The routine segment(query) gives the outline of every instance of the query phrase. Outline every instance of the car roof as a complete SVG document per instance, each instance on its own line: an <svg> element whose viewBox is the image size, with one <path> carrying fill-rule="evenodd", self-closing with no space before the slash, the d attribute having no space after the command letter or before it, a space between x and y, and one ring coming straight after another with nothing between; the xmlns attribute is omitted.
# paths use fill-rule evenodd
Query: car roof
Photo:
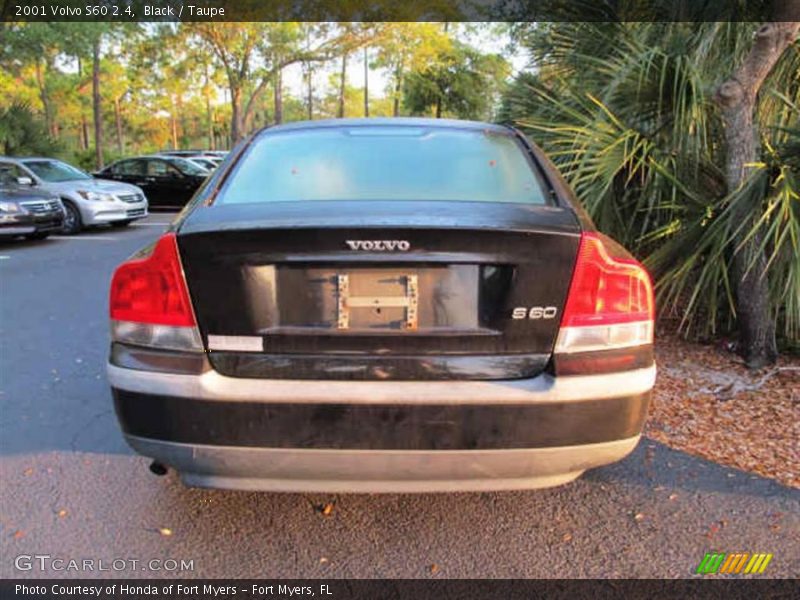
<svg viewBox="0 0 800 600"><path fill-rule="evenodd" d="M113 163L131 160L135 160L151 158L166 159L186 158L172 155L159 154L155 154L139 155L126 157L118 159Z"/></svg>
<svg viewBox="0 0 800 600"><path fill-rule="evenodd" d="M361 118L329 119L305 121L299 121L272 126L260 131L267 133L305 129L330 128L342 127L401 126L431 127L457 129L481 130L507 134L511 131L506 126L484 122L464 120L409 117L383 117L381 118Z"/></svg>

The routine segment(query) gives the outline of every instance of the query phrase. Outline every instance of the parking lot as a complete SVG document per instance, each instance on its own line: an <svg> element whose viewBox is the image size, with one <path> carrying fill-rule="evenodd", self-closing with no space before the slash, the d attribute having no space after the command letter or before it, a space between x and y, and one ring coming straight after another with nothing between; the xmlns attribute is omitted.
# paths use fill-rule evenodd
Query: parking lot
<svg viewBox="0 0 800 600"><path fill-rule="evenodd" d="M55 236L41 242L3 241L0 245L0 522L1 577L174 576L163 561L192 562L180 575L188 577L690 577L707 551L774 553L766 575L789 577L800 573L800 494L775 482L699 459L644 439L634 454L619 464L591 472L567 487L531 492L431 495L321 495L240 493L186 489L173 474L158 478L125 446L115 419L104 370L107 348L107 286L115 265L161 233L174 215L161 213L135 223L125 230L94 229L77 236ZM49 569L17 570L14 558L35 553L68 560L101 559L110 570L80 573ZM125 559L125 569L110 569L114 559Z"/></svg>

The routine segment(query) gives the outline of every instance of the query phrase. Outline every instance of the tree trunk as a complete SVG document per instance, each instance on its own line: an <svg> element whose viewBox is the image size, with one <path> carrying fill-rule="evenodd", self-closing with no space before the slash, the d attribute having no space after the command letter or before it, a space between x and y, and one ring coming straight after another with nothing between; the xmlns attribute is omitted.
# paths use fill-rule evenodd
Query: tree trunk
<svg viewBox="0 0 800 600"><path fill-rule="evenodd" d="M124 143L120 103L120 96L114 99L116 133L118 152L120 156L124 156Z"/></svg>
<svg viewBox="0 0 800 600"><path fill-rule="evenodd" d="M207 129L207 142L209 150L216 150L214 131L214 117L209 94L206 97Z"/></svg>
<svg viewBox="0 0 800 600"><path fill-rule="evenodd" d="M436 101L435 114L435 118L440 119L442 115L442 97L441 92L437 97Z"/></svg>
<svg viewBox="0 0 800 600"><path fill-rule="evenodd" d="M230 88L232 113L231 122L231 129L230 136L232 144L236 144L244 135L244 127L241 103L241 89L237 88Z"/></svg>
<svg viewBox="0 0 800 600"><path fill-rule="evenodd" d="M274 116L275 124L279 124L282 123L283 114L282 110L283 106L282 101L282 69L278 68L275 73L274 82Z"/></svg>
<svg viewBox="0 0 800 600"><path fill-rule="evenodd" d="M54 124L52 103L51 103L41 63L38 59L35 65L35 72L40 98L43 108L46 129L51 137L56 138L57 134Z"/></svg>
<svg viewBox="0 0 800 600"><path fill-rule="evenodd" d="M88 150L88 129L82 105L79 103L80 117L80 124L78 130L79 149L83 150ZM78 78L79 82L81 81L83 76L82 69L82 61L80 56L76 56L77 60Z"/></svg>
<svg viewBox="0 0 800 600"><path fill-rule="evenodd" d="M172 104L172 109L170 113L171 131L171 142L173 151L178 149L178 132L176 112L177 111L174 96L173 96L171 104Z"/></svg>
<svg viewBox="0 0 800 600"><path fill-rule="evenodd" d="M205 80L204 92L206 104L207 134L207 143L210 150L215 150L215 144L213 122L213 112L211 102L211 90L209 70L209 66L207 62L204 66Z"/></svg>
<svg viewBox="0 0 800 600"><path fill-rule="evenodd" d="M395 87L393 103L393 117L399 117L400 100L402 92L402 71L398 69L395 74Z"/></svg>
<svg viewBox="0 0 800 600"><path fill-rule="evenodd" d="M729 194L740 188L748 176L747 165L756 161L760 152L754 116L758 93L764 81L782 54L793 42L800 28L800 22L769 22L757 30L753 46L741 65L717 90L715 99L721 109L727 153L725 175ZM770 304L766 256L760 248L763 241L763 230L745 242L745 237L763 214L760 207L756 213L745 213L741 207L733 222L744 224L734 242L737 249L732 259L732 276L736 299L736 307L743 355L749 368L759 368L775 362L777 355L775 335L775 323ZM800 0L790 0L799 5Z"/></svg>
<svg viewBox="0 0 800 600"><path fill-rule="evenodd" d="M81 114L81 137L80 135L81 143L81 149L85 151L89 149L89 127L86 118L85 114Z"/></svg>
<svg viewBox="0 0 800 600"><path fill-rule="evenodd" d="M342 62L340 78L340 84L338 108L338 118L344 118L345 114L346 77L347 55L345 51L342 56Z"/></svg>
<svg viewBox="0 0 800 600"><path fill-rule="evenodd" d="M206 99L207 121L207 139L208 147L211 151L216 149L215 137L214 132L214 116L211 107L210 99L208 98Z"/></svg>
<svg viewBox="0 0 800 600"><path fill-rule="evenodd" d="M260 107L258 103L263 92L272 84L274 89L274 74L271 76L266 76L261 79L255 89L251 92L243 111L240 111L240 120L242 124L241 133L241 137L244 137L245 133L253 129L253 122L256 114L259 109L263 108L264 122L269 122L269 116L267 107Z"/></svg>
<svg viewBox="0 0 800 600"><path fill-rule="evenodd" d="M177 141L178 147L180 147L182 141L186 140L188 129L186 119L186 112L183 107L182 95L180 94L175 95L176 101L176 108L175 112L176 116L176 126L175 137Z"/></svg>
<svg viewBox="0 0 800 600"><path fill-rule="evenodd" d="M307 77L307 102L308 120L313 120L313 70L309 67Z"/></svg>
<svg viewBox="0 0 800 600"><path fill-rule="evenodd" d="M103 151L103 128L101 106L100 81L100 36L94 39L93 48L92 90L95 142L96 168L100 169L104 166Z"/></svg>
<svg viewBox="0 0 800 600"><path fill-rule="evenodd" d="M369 84L368 86L369 74L368 49L365 45L364 50L364 116L369 118Z"/></svg>

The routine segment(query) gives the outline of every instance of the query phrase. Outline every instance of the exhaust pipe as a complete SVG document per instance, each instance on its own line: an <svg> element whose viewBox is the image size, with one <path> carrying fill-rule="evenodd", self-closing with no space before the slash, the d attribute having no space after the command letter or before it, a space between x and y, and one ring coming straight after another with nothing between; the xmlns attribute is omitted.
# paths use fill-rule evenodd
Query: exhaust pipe
<svg viewBox="0 0 800 600"><path fill-rule="evenodd" d="M158 476L163 476L167 474L168 470L166 466L154 460L149 466L149 470L154 474Z"/></svg>

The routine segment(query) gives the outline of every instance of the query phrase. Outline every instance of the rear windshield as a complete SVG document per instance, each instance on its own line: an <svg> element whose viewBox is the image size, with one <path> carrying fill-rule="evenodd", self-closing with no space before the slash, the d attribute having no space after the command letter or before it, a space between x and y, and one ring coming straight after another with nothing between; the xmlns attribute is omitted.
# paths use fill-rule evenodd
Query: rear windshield
<svg viewBox="0 0 800 600"><path fill-rule="evenodd" d="M512 136L501 133L433 127L397 126L364 126L286 131L264 135L255 141L226 183L215 203L226 204L324 200L443 200L508 203L546 204L546 195L519 142Z"/></svg>

